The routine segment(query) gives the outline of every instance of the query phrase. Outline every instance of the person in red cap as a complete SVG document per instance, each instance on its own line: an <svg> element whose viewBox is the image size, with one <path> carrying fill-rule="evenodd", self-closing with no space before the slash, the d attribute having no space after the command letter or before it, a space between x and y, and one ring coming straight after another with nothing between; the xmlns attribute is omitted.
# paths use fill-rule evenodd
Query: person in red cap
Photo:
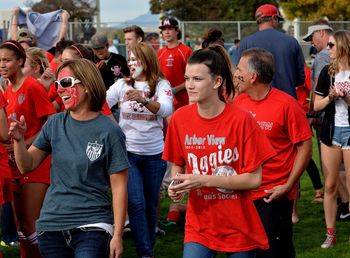
<svg viewBox="0 0 350 258"><path fill-rule="evenodd" d="M255 47L264 49L272 53L274 58L276 71L275 75L271 84L274 87L279 89L296 98L296 87L303 84L305 79L304 68L304 58L301 47L296 39L283 33L278 30L279 24L284 20L279 13L277 8L273 5L269 4L265 4L256 9L255 16L259 29L259 31L245 38L240 42L240 46L238 50L238 58L239 60L244 50Z"/></svg>
<svg viewBox="0 0 350 258"><path fill-rule="evenodd" d="M158 51L158 56L162 72L171 85L174 98L174 109L176 110L180 107L188 104L188 97L187 93L185 89L185 83L184 76L187 60L192 53L192 49L179 41L180 29L179 31L178 23L175 19L171 18L167 18L162 21L162 25L158 28L161 30L161 34L168 45Z"/></svg>

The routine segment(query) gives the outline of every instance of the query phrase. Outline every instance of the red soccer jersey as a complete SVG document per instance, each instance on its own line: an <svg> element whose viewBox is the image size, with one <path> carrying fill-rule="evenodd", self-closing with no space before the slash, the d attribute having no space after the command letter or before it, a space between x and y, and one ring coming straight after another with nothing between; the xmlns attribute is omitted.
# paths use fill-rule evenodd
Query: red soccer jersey
<svg viewBox="0 0 350 258"><path fill-rule="evenodd" d="M11 176L11 175L8 163L8 155L7 150L6 150L4 145L3 145L0 140L0 180L4 179L5 178L10 178ZM0 110L3 109L5 110L6 104L5 98L4 97L1 91L0 92ZM2 197L2 188L0 192L0 193ZM0 126L4 126L5 125L0 125Z"/></svg>
<svg viewBox="0 0 350 258"><path fill-rule="evenodd" d="M14 93L12 89L13 87L11 83L8 88L7 88L4 95L6 100L8 104L6 108L7 115L19 120L22 114L25 118L27 126L27 130L24 136L24 139L28 139L37 134L41 129L46 120L47 116L55 113L56 112L51 102L48 97L47 93L42 85L35 79L29 76L25 80L20 88ZM50 159L48 158L34 171L47 171L49 174L50 163ZM18 171L14 167L13 173L16 177L20 175ZM8 120L9 125L12 120Z"/></svg>
<svg viewBox="0 0 350 258"><path fill-rule="evenodd" d="M297 152L296 144L303 141L310 139L312 136L310 128L304 112L301 107L295 99L278 89L272 88L268 95L262 100L258 101L254 101L245 93L241 94L235 99L234 103L250 112L256 120L269 139L277 154L276 156L263 165L262 176L262 182L261 187L253 192L253 199L259 199L267 195L264 190L270 189L278 185L285 184L287 181L291 172ZM296 185L287 197L292 200L295 197Z"/></svg>
<svg viewBox="0 0 350 258"><path fill-rule="evenodd" d="M184 82L184 77L186 65L188 59L192 53L192 49L185 45L181 43L177 47L173 48L164 47L158 51L158 56L160 65L162 72L165 77L170 83L171 87L175 87ZM182 106L187 105L189 102L188 95L186 90L183 90L174 95L174 106L175 110Z"/></svg>
<svg viewBox="0 0 350 258"><path fill-rule="evenodd" d="M169 124L163 158L164 159L181 166L186 166L187 173L222 176L234 176L239 174L252 172L275 154L268 140L250 115L235 105L227 104L223 112L215 118L209 119L202 118L198 113L196 103L177 110L173 115ZM227 252L240 252L258 248L267 249L268 243L265 232L251 197L251 191L236 191L211 187L213 188L201 188L190 191L186 215L185 242L196 242L218 251Z"/></svg>

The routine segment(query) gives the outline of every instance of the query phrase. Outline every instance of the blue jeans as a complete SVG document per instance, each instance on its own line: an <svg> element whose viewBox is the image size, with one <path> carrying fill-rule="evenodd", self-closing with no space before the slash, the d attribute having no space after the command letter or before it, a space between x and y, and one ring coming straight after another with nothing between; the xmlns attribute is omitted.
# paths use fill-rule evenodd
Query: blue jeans
<svg viewBox="0 0 350 258"><path fill-rule="evenodd" d="M105 230L98 228L85 228L83 229L75 228L70 230L38 232L39 249L43 258L100 258L109 257L109 245L111 237Z"/></svg>
<svg viewBox="0 0 350 258"><path fill-rule="evenodd" d="M167 162L161 159L162 154L152 155L139 155L128 152L128 158L131 166L128 170L128 212L132 234L135 243L136 251L139 257L149 257L153 255L153 249L155 242L155 231L157 220L157 210L160 188L167 166Z"/></svg>
<svg viewBox="0 0 350 258"><path fill-rule="evenodd" d="M216 257L217 251L210 249L207 247L198 243L193 242L189 242L184 244L184 247L183 258L212 258ZM256 256L256 250L249 250L251 251L240 252L226 253L226 257L229 258L255 258Z"/></svg>

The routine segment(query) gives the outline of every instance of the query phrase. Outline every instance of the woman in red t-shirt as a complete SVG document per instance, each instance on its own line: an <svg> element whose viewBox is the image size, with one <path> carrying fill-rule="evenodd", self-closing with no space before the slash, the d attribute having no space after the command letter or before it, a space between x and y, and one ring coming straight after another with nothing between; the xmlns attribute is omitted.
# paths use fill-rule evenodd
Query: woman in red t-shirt
<svg viewBox="0 0 350 258"><path fill-rule="evenodd" d="M7 115L10 120L17 120L23 115L28 122L28 129L25 136L26 145L29 147L39 132L46 120L48 115L55 113L55 109L50 101L44 88L37 80L23 73L22 69L26 60L26 53L22 46L16 41L7 41L0 46L0 73L3 78L9 80L9 85L4 94L7 103L6 110ZM11 159L10 166L14 183L14 201L15 211L18 222L17 229L18 227L21 250L21 257L26 258L32 258L41 257L37 245L37 240L35 222L39 215L43 200L50 181L49 173L50 165L50 156L32 173L24 176L20 173L14 161L13 148L13 144L5 144L7 150L12 158Z"/></svg>
<svg viewBox="0 0 350 258"><path fill-rule="evenodd" d="M256 249L268 249L268 241L261 221L253 203L250 190L258 187L261 183L261 165L276 154L268 140L251 115L233 104L227 104L224 99L223 92L224 87L227 95L232 95L234 91L230 60L224 48L218 44L208 48L195 51L189 59L186 67L185 78L185 84L190 103L195 103L177 110L173 115L168 128L163 158L173 163L171 173L174 180L169 187L168 191L169 195L174 201L178 200L185 192L189 192L185 231L184 258L195 257L207 258L215 256L216 252L226 252L228 257L242 257L246 258L255 257Z"/></svg>

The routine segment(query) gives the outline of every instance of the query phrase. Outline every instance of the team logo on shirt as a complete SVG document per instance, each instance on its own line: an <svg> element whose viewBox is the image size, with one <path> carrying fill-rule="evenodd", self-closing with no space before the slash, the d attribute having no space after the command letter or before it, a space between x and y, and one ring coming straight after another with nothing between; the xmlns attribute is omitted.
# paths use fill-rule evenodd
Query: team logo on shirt
<svg viewBox="0 0 350 258"><path fill-rule="evenodd" d="M233 167L227 166L219 166L215 168L215 169L212 173L213 175L218 176L232 176L237 175L237 173ZM232 193L233 191L234 190L221 188L215 188L219 191L223 193Z"/></svg>
<svg viewBox="0 0 350 258"><path fill-rule="evenodd" d="M25 95L23 94L19 94L18 99L18 104L23 104L23 103L25 100Z"/></svg>
<svg viewBox="0 0 350 258"><path fill-rule="evenodd" d="M169 67L173 67L174 58L171 53L166 60L167 61L166 66Z"/></svg>
<svg viewBox="0 0 350 258"><path fill-rule="evenodd" d="M102 144L98 144L97 141L94 143L88 142L88 144L86 150L87 157L88 157L90 161L94 161L100 157L102 150L103 146Z"/></svg>
<svg viewBox="0 0 350 258"><path fill-rule="evenodd" d="M112 68L111 66L111 71L112 71L115 77L119 77L121 74L121 67L119 66L113 66Z"/></svg>

